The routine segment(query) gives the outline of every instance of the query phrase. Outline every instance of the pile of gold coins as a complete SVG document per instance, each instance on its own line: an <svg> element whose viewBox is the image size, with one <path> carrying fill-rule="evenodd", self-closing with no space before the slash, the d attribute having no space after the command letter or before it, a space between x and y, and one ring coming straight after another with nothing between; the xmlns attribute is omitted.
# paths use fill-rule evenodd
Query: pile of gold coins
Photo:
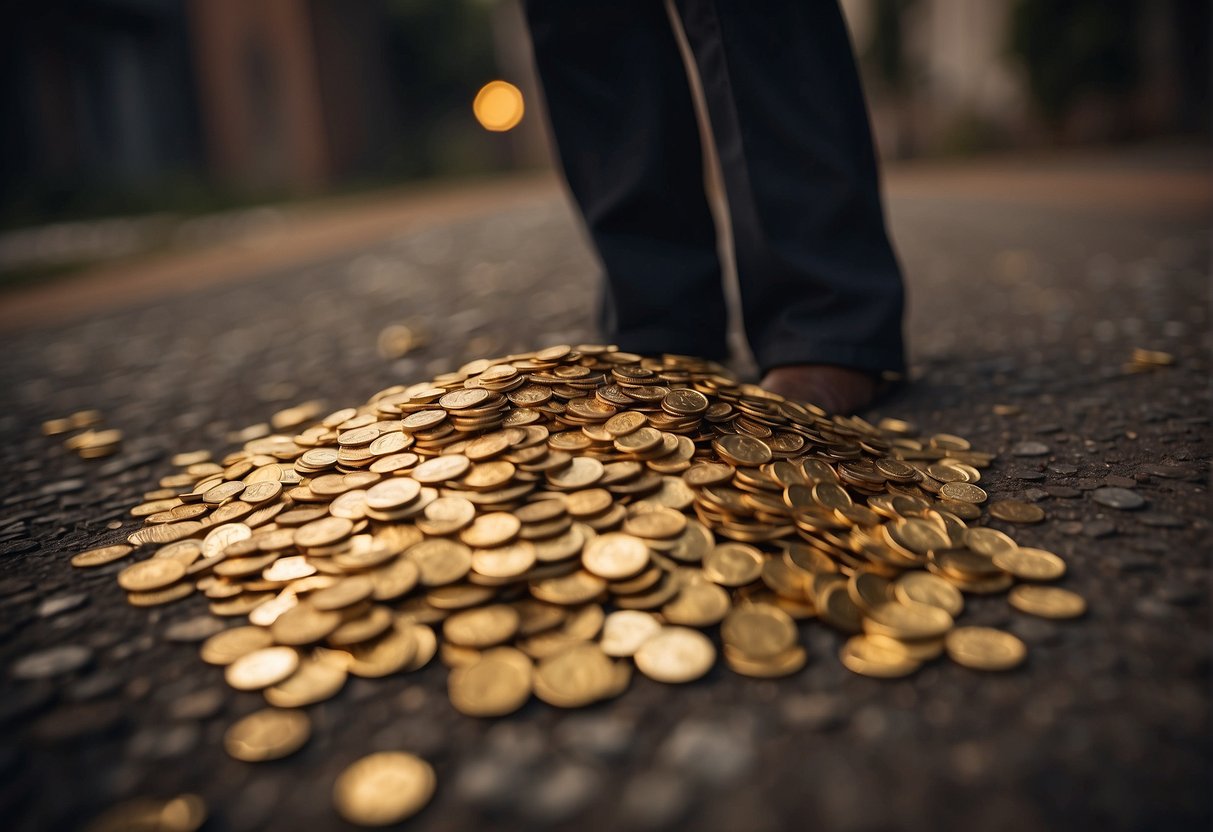
<svg viewBox="0 0 1213 832"><path fill-rule="evenodd" d="M281 412L271 421L278 432L258 436L217 462L201 451L177 455L178 468L132 512L146 523L123 544L79 553L72 564L91 568L144 550L152 553L117 574L131 605L152 607L202 593L213 616L247 621L208 638L200 651L234 689L261 692L269 707L235 723L225 737L228 753L247 762L281 758L306 744L311 728L304 707L337 695L350 675L373 678L418 670L436 656L450 668L449 697L456 710L477 717L503 717L535 698L556 707L576 708L623 694L635 671L665 684L690 683L716 665L717 643L702 631L718 631L725 666L737 674L768 679L796 673L808 659L796 622L814 619L846 635L839 658L850 671L873 677L903 677L942 655L969 668L1006 671L1025 660L1025 645L1007 631L957 624L967 595L1005 593L1016 610L1056 619L1082 615L1085 602L1068 590L1042 585L1065 574L1063 560L980 524L987 495L977 483L992 457L952 434L919 438L908 422L837 416L733 380L714 364L687 357L644 358L605 346L556 346L528 354L476 361L426 383L383 390L365 404L318 417L313 405ZM435 790L434 772L425 762L402 752L365 757L337 779L333 801L343 818L368 825L394 822L422 808ZM1044 513L1031 504L1004 499L984 510L1007 522L1039 522Z"/></svg>

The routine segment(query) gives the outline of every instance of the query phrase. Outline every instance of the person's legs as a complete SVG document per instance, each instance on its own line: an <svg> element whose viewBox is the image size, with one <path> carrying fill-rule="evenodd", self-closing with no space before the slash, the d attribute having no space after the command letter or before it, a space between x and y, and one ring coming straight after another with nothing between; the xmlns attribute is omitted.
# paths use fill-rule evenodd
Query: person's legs
<svg viewBox="0 0 1213 832"><path fill-rule="evenodd" d="M747 338L769 383L784 393L823 386L843 389L832 403L845 411L863 405L875 390L874 375L903 369L901 322L903 293L898 265L886 235L866 111L845 25L835 0L675 0L700 73L729 200ZM805 375L803 368L822 365L832 369Z"/></svg>
<svg viewBox="0 0 1213 832"><path fill-rule="evenodd" d="M690 86L669 19L661 0L527 0L526 13L551 125L569 187L580 208L607 274L606 315L608 336L626 350L644 353L678 352L720 359L727 357L725 334L727 322L714 225L704 191L702 155Z"/></svg>

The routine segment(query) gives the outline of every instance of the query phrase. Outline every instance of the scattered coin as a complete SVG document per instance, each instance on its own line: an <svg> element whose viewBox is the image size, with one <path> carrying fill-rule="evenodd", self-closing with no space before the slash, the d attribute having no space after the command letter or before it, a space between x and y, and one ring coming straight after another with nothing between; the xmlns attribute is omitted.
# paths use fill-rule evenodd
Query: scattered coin
<svg viewBox="0 0 1213 832"><path fill-rule="evenodd" d="M416 814L431 800L436 787L436 778L432 767L426 762L411 754L390 751L371 754L353 763L339 775L334 785L333 800L338 813L348 822L363 826L385 826L398 823Z"/></svg>
<svg viewBox="0 0 1213 832"><path fill-rule="evenodd" d="M1092 499L1101 505L1119 510L1136 510L1146 505L1146 499L1136 492L1126 488L1118 487L1104 487L1096 489L1092 492Z"/></svg>
<svg viewBox="0 0 1213 832"><path fill-rule="evenodd" d="M1025 584L1014 588L1008 595L1008 601L1015 609L1044 618L1061 619L1080 617L1086 612L1087 606L1086 601L1074 592L1058 587L1037 586Z"/></svg>
<svg viewBox="0 0 1213 832"><path fill-rule="evenodd" d="M1021 664L1026 657L1026 648L1022 641L1009 633L988 627L967 626L957 628L948 633L945 643L948 656L959 664L973 669L997 671L1008 670Z"/></svg>
<svg viewBox="0 0 1213 832"><path fill-rule="evenodd" d="M236 759L248 762L258 762L279 759L294 753L306 743L311 733L311 721L303 711L269 708L252 713L233 724L225 733L224 746L229 755Z"/></svg>
<svg viewBox="0 0 1213 832"><path fill-rule="evenodd" d="M943 653L970 667L1006 669L1024 660L1023 643L995 630L955 626L967 595L1006 591L1016 609L1059 618L1086 607L1057 589L1015 582L1053 580L1066 572L1061 557L1018 544L984 522L1037 523L1046 515L1036 503L990 495L978 482L994 458L951 433L923 436L907 421L843 418L730 379L715 364L688 357L645 358L598 345L561 345L532 353L477 361L425 383L388 388L364 403L324 415L313 401L286 409L238 434L239 447L219 458L191 450L171 457L176 468L133 511L145 524L123 544L78 552L72 564L94 567L124 558L138 546L162 547L117 575L130 604L147 606L195 595L214 619L248 622L214 634L191 626L206 662L223 667L229 686L261 693L273 708L232 727L230 740L243 760L284 753L307 730L296 709L337 696L350 675L368 679L415 671L438 656L452 668L447 687L455 709L481 718L508 714L534 697L555 707L583 707L625 692L634 669L667 684L692 681L711 671L718 651L699 629L721 624L723 662L738 674L772 679L798 672L808 661L797 622L813 619L850 636L838 655L848 670L874 677L906 676ZM347 768L333 790L342 817L366 825L393 823L418 811L434 793L434 770L413 756L388 751ZM67 440L81 453L103 453L116 438L96 428L99 415L48 424L45 432L93 431ZM11 669L23 679L70 672L92 656L71 651L63 656L27 656ZM1114 478L1092 492L1101 504L1125 509L1141 497ZM1012 454L1038 457L1052 452L1043 443L1021 442Z"/></svg>

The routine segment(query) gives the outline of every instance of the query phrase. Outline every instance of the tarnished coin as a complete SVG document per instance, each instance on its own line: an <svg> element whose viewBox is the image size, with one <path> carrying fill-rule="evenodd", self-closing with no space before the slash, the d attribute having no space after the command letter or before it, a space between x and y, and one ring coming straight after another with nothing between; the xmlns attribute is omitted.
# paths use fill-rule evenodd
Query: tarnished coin
<svg viewBox="0 0 1213 832"><path fill-rule="evenodd" d="M347 767L338 777L334 784L333 795L334 806L344 820L362 826L386 826L398 823L416 814L431 800L436 787L436 777L432 767L416 756L402 752L379 752L364 757Z"/></svg>
<svg viewBox="0 0 1213 832"><path fill-rule="evenodd" d="M228 754L236 759L248 762L258 762L279 759L294 753L306 743L311 734L311 722L305 712L270 708L252 713L233 724L224 735L224 747Z"/></svg>
<svg viewBox="0 0 1213 832"><path fill-rule="evenodd" d="M1034 504L1016 500L1001 500L990 503L988 509L990 516L1006 522L1028 524L1040 522L1045 518L1045 513L1042 508Z"/></svg>

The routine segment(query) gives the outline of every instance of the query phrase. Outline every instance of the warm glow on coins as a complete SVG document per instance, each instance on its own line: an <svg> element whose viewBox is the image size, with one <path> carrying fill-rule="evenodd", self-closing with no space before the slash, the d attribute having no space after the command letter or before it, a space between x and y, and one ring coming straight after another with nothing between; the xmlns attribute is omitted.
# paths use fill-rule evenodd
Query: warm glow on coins
<svg viewBox="0 0 1213 832"><path fill-rule="evenodd" d="M238 760L267 760L288 755L306 743L312 723L298 709L342 695L347 682L415 672L437 656L451 671L446 688L453 709L474 717L501 717L536 699L546 706L578 709L625 693L635 671L669 685L700 679L719 662L742 676L772 680L799 672L809 659L801 630L825 626L850 636L839 652L840 663L856 674L880 679L906 676L943 655L966 668L1007 671L1026 660L1027 647L1009 632L963 625L966 597L1002 593L1015 611L1053 619L1081 616L1087 603L1072 591L1039 584L1067 574L1061 556L1024 546L984 522L1036 523L1046 518L1040 505L990 494L976 484L995 457L948 433L919 438L909 423L842 418L732 380L711 363L687 356L644 357L605 346L564 344L533 352L471 362L426 382L388 387L364 403L323 415L314 402L298 405L236 435L242 446L217 457L186 451L130 513L145 523L124 542L74 553L74 567L112 565L131 606L162 606L187 596L210 610L187 630L230 687L262 697L270 707L229 725L225 747ZM343 818L364 825L395 823L423 808L436 787L431 767L411 755L386 752L355 763L334 784L334 802ZM485 127L506 130L522 116L521 99L492 84L484 93ZM69 651L18 668L24 678L64 672L82 660ZM1107 487L1092 499L1125 508L1133 492ZM720 653L702 629L720 625Z"/></svg>
<svg viewBox="0 0 1213 832"><path fill-rule="evenodd" d="M521 121L525 109L522 93L517 87L505 81L497 80L489 83L480 89L473 102L473 111L479 123L487 130L494 132L504 132L513 128Z"/></svg>

